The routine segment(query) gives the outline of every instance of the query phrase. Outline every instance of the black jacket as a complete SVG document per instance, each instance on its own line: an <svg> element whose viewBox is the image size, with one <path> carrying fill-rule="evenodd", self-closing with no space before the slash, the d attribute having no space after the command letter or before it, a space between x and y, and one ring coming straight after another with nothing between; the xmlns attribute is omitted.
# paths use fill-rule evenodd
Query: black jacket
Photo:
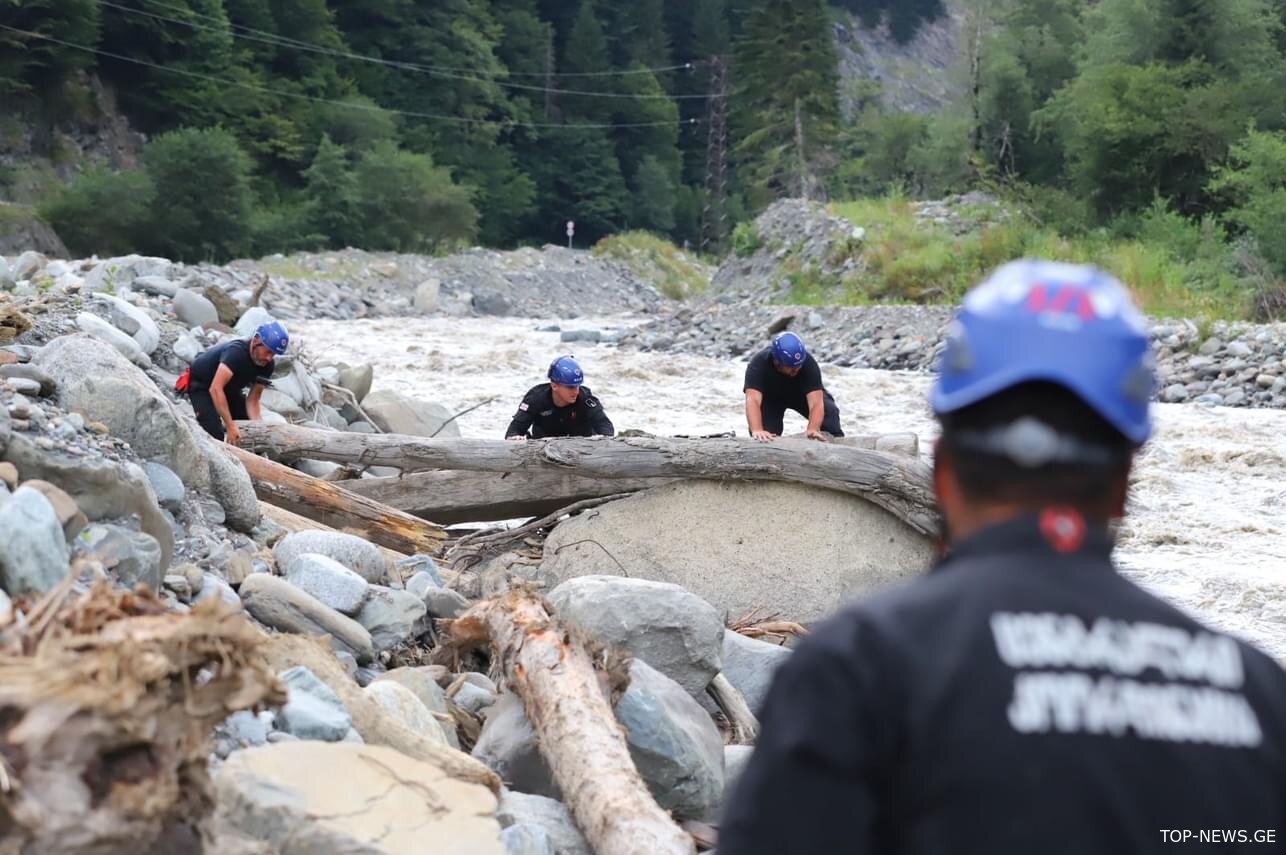
<svg viewBox="0 0 1286 855"><path fill-rule="evenodd" d="M588 387L581 386L576 403L566 407L555 407L550 383L534 386L525 396L507 429L505 437L528 436L532 438L573 436L614 435L614 428L599 402Z"/></svg>
<svg viewBox="0 0 1286 855"><path fill-rule="evenodd" d="M1286 675L1277 663L1253 647L1212 631L1118 575L1110 560L1107 533L1091 531L1077 548L1076 525L1059 535L1048 513L988 529L963 543L928 576L855 605L818 627L779 671L763 707L761 737L727 810L720 836L719 855L823 853L988 853L1170 853L1192 851L1274 852L1286 837ZM1229 832L1233 844L1210 848L1199 835ZM1162 832L1192 833L1180 847ZM1254 839L1271 828L1277 845Z"/></svg>

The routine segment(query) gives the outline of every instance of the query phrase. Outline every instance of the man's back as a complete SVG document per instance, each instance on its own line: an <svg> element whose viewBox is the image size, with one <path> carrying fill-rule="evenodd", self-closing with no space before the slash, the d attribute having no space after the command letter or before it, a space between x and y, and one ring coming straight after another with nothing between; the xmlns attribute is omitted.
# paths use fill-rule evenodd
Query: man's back
<svg viewBox="0 0 1286 855"><path fill-rule="evenodd" d="M764 735L734 797L722 831L720 853L886 852L893 853L1173 852L1165 831L1233 831L1232 846L1219 851L1271 851L1255 834L1286 835L1286 674L1262 653L1207 629L1119 576L1111 566L1106 533L1086 535L1068 520L1028 517L988 529L959 545L951 558L926 578L857 605L818 629L780 672L763 710Z"/></svg>

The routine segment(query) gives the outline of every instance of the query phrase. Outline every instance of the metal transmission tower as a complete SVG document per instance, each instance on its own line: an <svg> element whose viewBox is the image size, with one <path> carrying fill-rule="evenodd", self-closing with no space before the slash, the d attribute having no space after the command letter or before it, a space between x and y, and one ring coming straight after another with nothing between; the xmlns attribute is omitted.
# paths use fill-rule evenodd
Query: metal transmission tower
<svg viewBox="0 0 1286 855"><path fill-rule="evenodd" d="M721 248L727 233L727 184L728 114L727 67L723 57L715 56L709 60L710 77L707 116L707 158L702 219L701 251L706 252L716 251Z"/></svg>

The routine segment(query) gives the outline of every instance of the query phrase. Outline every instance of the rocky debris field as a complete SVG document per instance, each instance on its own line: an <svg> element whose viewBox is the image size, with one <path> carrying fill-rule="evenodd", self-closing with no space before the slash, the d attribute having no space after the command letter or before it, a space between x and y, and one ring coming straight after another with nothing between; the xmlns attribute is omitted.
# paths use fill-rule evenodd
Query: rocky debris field
<svg viewBox="0 0 1286 855"><path fill-rule="evenodd" d="M0 648L25 649L31 619L72 598L93 613L103 585L148 616L208 621L215 606L236 613L265 637L325 636L324 659L275 667L277 703L241 697L212 729L194 786L213 794L208 815L189 816L205 841L187 840L182 851L273 852L305 845L312 851L411 852L429 832L442 852L577 853L591 851L559 793L520 701L477 653L444 666L428 664L445 622L458 617L482 595L476 574L456 574L429 555L397 555L353 535L278 518L260 503L245 468L195 425L188 403L173 393L174 377L203 349L231 336L247 335L276 311L319 314L312 296L273 301L273 286L256 295L255 272L230 268L221 274L138 256L70 264L28 254L3 260L0 299ZM582 559L546 587L551 601L592 638L633 653L629 684L614 707L640 775L659 804L679 820L716 821L731 781L748 754L706 696L706 685L719 673L757 699L786 648L730 633L727 614L674 584L592 575L598 565ZM264 394L265 419L337 431L459 435L445 408L387 391L371 392L371 366L328 363L295 349L280 360L273 387ZM501 775L507 786L497 793L458 773L467 761ZM334 464L304 460L295 468L328 480L357 474ZM51 828L32 819L0 833L37 842ZM140 852L158 843L150 828L130 827ZM506 589L511 576L492 573L490 594ZM389 732L414 734L411 742L391 747ZM58 851L96 851L89 840ZM569 290L536 299L582 299ZM349 311L345 293L328 311ZM25 768L10 768L10 779L22 783ZM397 473L370 466L365 477ZM443 283L438 297L461 293ZM531 311L519 296L510 307ZM617 614L610 627L597 618Z"/></svg>
<svg viewBox="0 0 1286 855"><path fill-rule="evenodd" d="M759 246L748 256L729 255L714 276L710 293L700 300L663 306L657 315L620 340L620 346L648 352L683 352L719 358L747 359L780 330L797 331L818 360L835 365L893 370L931 371L943 346L943 336L954 309L930 305L882 305L853 307L783 305L790 295L788 272L810 264L826 277L861 273L861 252L835 252L835 247L861 243L866 231L814 204L789 200L773 204L756 222ZM1150 323L1159 376L1157 400L1231 406L1286 408L1286 324L1215 323L1199 325L1189 320L1153 319ZM974 227L960 212L986 210L1005 216L988 196L976 194L938 202L918 203L915 217L938 228L958 231Z"/></svg>

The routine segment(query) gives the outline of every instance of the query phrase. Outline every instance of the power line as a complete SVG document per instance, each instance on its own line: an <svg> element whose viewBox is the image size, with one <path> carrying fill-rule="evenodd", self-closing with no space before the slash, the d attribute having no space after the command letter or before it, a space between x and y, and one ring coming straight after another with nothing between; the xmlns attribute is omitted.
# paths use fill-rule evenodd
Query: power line
<svg viewBox="0 0 1286 855"><path fill-rule="evenodd" d="M562 77L604 77L662 73L680 70L691 70L701 63L689 61L679 64L667 66L591 72L572 72L561 74ZM310 43L227 21L230 27L250 33L265 36L283 44L306 45L311 46ZM156 6L178 12L185 12L197 18L223 24L223 20L214 16L204 15L186 8L165 3L158 0L149 0ZM426 70L487 75L474 69L425 65ZM521 77L545 77L544 72L506 72L506 76Z"/></svg>
<svg viewBox="0 0 1286 855"><path fill-rule="evenodd" d="M98 4L130 14L145 16L155 20L221 34L229 34L236 38L346 59L360 61L423 74L462 81L489 84L517 90L575 96L639 100L694 100L711 98L710 94L675 95L650 93L614 93L585 90L550 89L546 86L506 82L495 78L478 77L476 70L463 74L430 66L381 58L339 50L293 39L287 40L262 31L230 32L223 26L211 27L104 0L97 0ZM192 13L196 17L213 20L217 19ZM175 10L179 7L166 6Z"/></svg>
<svg viewBox="0 0 1286 855"><path fill-rule="evenodd" d="M50 36L0 24L0 29L54 43L73 49L190 78L219 83L277 96L373 112L379 112L467 125L487 125L504 128L571 129L616 129L669 126L697 123L696 119L634 123L539 123L504 120L475 119L464 117L385 108L358 102L347 102L296 93L162 65L62 40Z"/></svg>

